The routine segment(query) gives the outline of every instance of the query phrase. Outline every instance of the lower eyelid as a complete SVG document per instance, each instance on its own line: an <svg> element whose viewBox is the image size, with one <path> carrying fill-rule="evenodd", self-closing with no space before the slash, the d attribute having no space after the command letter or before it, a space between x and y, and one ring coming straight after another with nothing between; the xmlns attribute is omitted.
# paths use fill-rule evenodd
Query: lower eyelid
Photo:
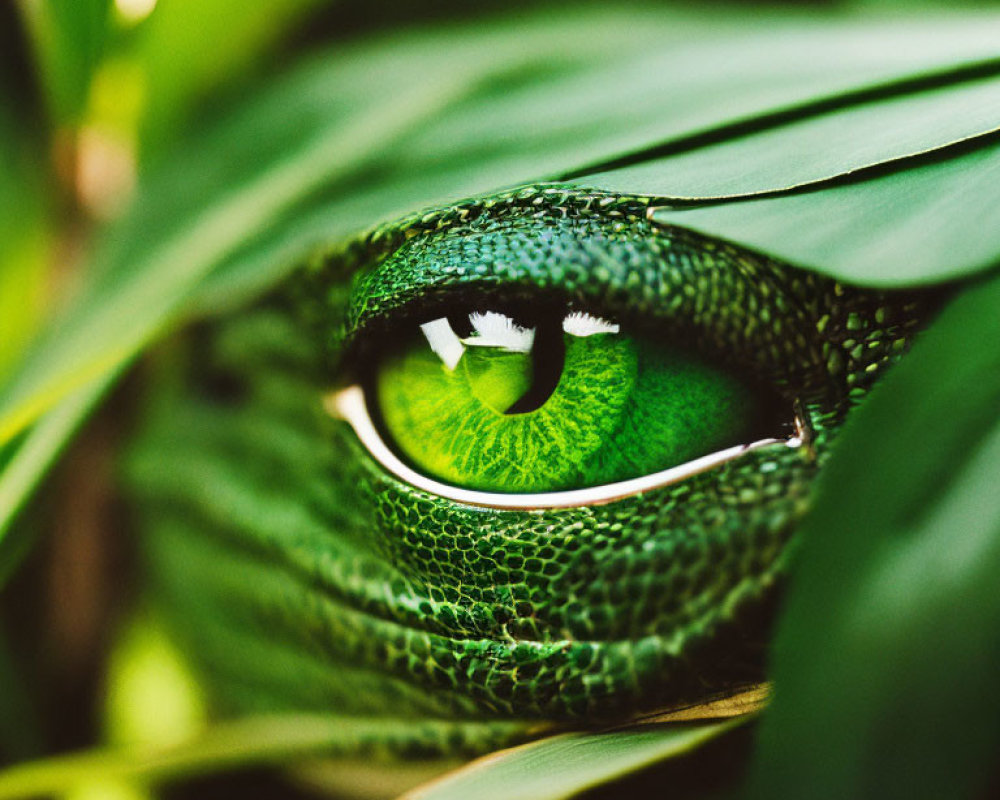
<svg viewBox="0 0 1000 800"><path fill-rule="evenodd" d="M636 478L582 489L534 493L512 494L463 489L430 478L413 469L400 460L385 442L373 422L362 387L351 386L324 396L324 407L329 414L349 424L372 458L393 476L419 490L468 506L502 510L540 510L602 505L641 493L669 486L738 458L748 453L768 448L809 448L811 444L808 422L798 413L794 421L795 434L784 439L768 438L724 449L663 470Z"/></svg>

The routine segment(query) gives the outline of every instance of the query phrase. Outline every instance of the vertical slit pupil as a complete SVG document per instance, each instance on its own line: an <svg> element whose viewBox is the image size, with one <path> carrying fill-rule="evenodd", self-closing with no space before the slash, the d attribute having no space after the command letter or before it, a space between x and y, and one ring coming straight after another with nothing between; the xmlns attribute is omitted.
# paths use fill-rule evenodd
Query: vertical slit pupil
<svg viewBox="0 0 1000 800"><path fill-rule="evenodd" d="M471 322L469 313L460 313L454 312L445 316L449 324L456 335L461 338L467 338L473 335L474 329Z"/></svg>
<svg viewBox="0 0 1000 800"><path fill-rule="evenodd" d="M532 361L532 381L529 390L503 412L508 415L528 413L536 410L546 403L558 385L563 371L565 356L565 345L561 320L557 318L544 320L537 327L531 353Z"/></svg>

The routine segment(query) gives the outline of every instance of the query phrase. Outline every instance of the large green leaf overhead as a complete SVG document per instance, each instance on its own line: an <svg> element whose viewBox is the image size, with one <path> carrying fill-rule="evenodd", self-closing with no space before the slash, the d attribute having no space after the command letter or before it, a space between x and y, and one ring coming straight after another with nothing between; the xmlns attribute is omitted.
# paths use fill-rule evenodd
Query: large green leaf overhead
<svg viewBox="0 0 1000 800"><path fill-rule="evenodd" d="M0 443L9 441L62 401L75 403L76 414L63 407L62 420L77 420L105 385L153 338L188 315L237 304L272 284L315 248L335 246L381 218L505 186L593 171L607 164L717 143L783 119L805 119L865 101L863 131L878 129L879 96L898 96L903 88L954 83L962 97L939 89L951 113L971 116L924 137L903 123L917 113L909 101L887 101L901 140L856 148L855 163L892 158L983 133L992 126L985 104L995 96L992 88L959 82L990 74L996 66L1000 15L975 12L902 22L791 15L759 17L757 21L707 19L689 12L592 9L451 28L441 26L352 45L313 59L235 109L212 129L196 131L141 189L132 212L107 233L93 260L95 280L0 392ZM64 423L27 436L30 459L12 450L17 476L0 475L0 533L73 426ZM801 158L772 162L768 181L783 186L801 179ZM898 280L927 280L911 272L899 273ZM887 241L895 236L888 223L881 229Z"/></svg>
<svg viewBox="0 0 1000 800"><path fill-rule="evenodd" d="M963 277L1000 263L1000 138L992 137L972 151L956 148L933 160L914 160L885 175L876 174L799 193L682 209L666 207L654 213L655 220L694 229L715 237L728 239L852 283L892 287L933 283Z"/></svg>
<svg viewBox="0 0 1000 800"><path fill-rule="evenodd" d="M997 73L965 80L953 75L951 83L916 88L904 86L867 98L862 98L792 120L763 121L764 130L739 135L735 133L716 143L696 144L671 155L575 179L573 183L603 190L664 196L682 202L708 201L777 192L818 183L878 165L887 166L896 161L901 168L907 158L943 150L1000 132L1000 62L992 67Z"/></svg>

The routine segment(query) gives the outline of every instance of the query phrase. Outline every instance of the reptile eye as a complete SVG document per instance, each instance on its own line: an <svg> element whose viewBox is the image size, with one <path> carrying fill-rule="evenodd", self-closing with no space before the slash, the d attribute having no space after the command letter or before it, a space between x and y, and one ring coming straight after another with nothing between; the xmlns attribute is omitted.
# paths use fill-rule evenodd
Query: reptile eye
<svg viewBox="0 0 1000 800"><path fill-rule="evenodd" d="M648 222L641 202L584 196L577 200L545 190L503 195L458 213L420 214L419 227L379 230L355 256L365 260L348 292L337 296L344 324L333 372L355 384L327 397L327 410L348 422L381 470L417 490L471 506L525 510L595 506L675 483L755 450L763 462L801 444L829 398L836 397L816 319L803 293L817 291L777 264L680 229L661 230Z"/></svg>
<svg viewBox="0 0 1000 800"><path fill-rule="evenodd" d="M362 390L354 389L338 398L340 415L349 420L377 459L400 477L442 495L489 505L505 505L504 498L476 496L475 492L522 495L511 502L536 507L601 502L674 481L737 456L752 447L776 443L792 412L770 393L696 353L594 314L565 307L511 312L494 308L468 309L391 329L384 345L376 350Z"/></svg>

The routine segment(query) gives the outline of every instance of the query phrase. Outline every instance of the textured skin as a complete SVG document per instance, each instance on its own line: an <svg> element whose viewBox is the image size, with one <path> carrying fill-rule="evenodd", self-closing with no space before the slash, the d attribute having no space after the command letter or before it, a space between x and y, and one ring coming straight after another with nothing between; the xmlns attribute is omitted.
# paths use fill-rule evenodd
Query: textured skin
<svg viewBox="0 0 1000 800"><path fill-rule="evenodd" d="M686 231L656 227L646 220L646 199L576 193L540 185L421 214L384 227L297 272L280 292L235 317L188 335L191 368L167 370L150 404L143 436L128 460L153 586L224 710L303 708L354 716L439 721L405 724L387 749L403 753L475 752L527 735L537 721L613 718L758 676L768 606L786 568L794 526L808 506L811 485L840 423L886 366L902 352L924 312L919 295L860 291ZM681 343L761 383L803 413L813 431L808 447L766 447L683 482L602 506L544 511L493 511L460 506L403 484L373 463L346 425L323 413L321 395L363 376L378 337L418 315L483 297L569 303L629 322L666 343Z"/></svg>

